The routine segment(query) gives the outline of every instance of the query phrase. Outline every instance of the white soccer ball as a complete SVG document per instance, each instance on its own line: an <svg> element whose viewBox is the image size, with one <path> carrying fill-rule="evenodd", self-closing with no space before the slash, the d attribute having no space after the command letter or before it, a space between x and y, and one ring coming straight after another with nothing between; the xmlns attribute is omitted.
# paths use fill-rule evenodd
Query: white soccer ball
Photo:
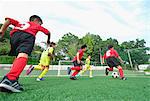
<svg viewBox="0 0 150 101"><path fill-rule="evenodd" d="M113 78L118 78L119 76L120 75L116 72L113 72L112 75Z"/></svg>

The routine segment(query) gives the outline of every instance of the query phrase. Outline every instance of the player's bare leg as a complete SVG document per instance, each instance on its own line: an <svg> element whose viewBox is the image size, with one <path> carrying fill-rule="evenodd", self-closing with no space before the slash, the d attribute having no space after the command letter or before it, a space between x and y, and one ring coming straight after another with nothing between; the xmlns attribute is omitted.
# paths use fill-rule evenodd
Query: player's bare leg
<svg viewBox="0 0 150 101"><path fill-rule="evenodd" d="M39 81L43 81L45 79L43 77L46 75L49 70L49 66L45 66L44 70L42 72L38 77L36 80Z"/></svg>
<svg viewBox="0 0 150 101"><path fill-rule="evenodd" d="M90 72L89 77L92 78L93 77L92 72L92 68L90 66L89 71Z"/></svg>

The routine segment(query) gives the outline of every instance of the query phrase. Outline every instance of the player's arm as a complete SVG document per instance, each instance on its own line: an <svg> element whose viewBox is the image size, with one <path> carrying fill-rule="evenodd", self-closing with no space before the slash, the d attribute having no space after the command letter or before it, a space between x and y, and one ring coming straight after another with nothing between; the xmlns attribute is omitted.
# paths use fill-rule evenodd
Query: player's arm
<svg viewBox="0 0 150 101"><path fill-rule="evenodd" d="M40 31L47 35L48 36L47 40L47 44L50 44L51 32L45 28L41 26L39 26L38 30L39 28L39 32Z"/></svg>
<svg viewBox="0 0 150 101"><path fill-rule="evenodd" d="M102 64L105 64L106 52L102 58Z"/></svg>
<svg viewBox="0 0 150 101"><path fill-rule="evenodd" d="M88 59L86 59L85 64L88 64Z"/></svg>
<svg viewBox="0 0 150 101"><path fill-rule="evenodd" d="M105 60L103 56L102 60L102 64L106 63L105 62L104 60Z"/></svg>
<svg viewBox="0 0 150 101"><path fill-rule="evenodd" d="M47 44L50 44L51 33L50 32L48 33Z"/></svg>
<svg viewBox="0 0 150 101"><path fill-rule="evenodd" d="M18 24L19 22L18 21L11 18L5 18L5 22L4 23L0 29L0 36L2 36L3 37L5 32L9 25L14 25L14 26Z"/></svg>
<svg viewBox="0 0 150 101"><path fill-rule="evenodd" d="M54 55L50 53L48 55L52 60L54 57Z"/></svg>
<svg viewBox="0 0 150 101"><path fill-rule="evenodd" d="M51 48L50 47L48 54L48 55L51 59L54 58L53 50L55 49Z"/></svg>
<svg viewBox="0 0 150 101"><path fill-rule="evenodd" d="M52 53L48 53L48 55L50 58L54 58L54 55Z"/></svg>
<svg viewBox="0 0 150 101"><path fill-rule="evenodd" d="M10 24L10 22L7 18L7 21L6 19L4 23L1 27L0 32L0 36L2 36L3 37L5 32L7 28Z"/></svg>
<svg viewBox="0 0 150 101"><path fill-rule="evenodd" d="M120 61L121 62L123 63L123 61L121 57L119 55L117 51L115 51L115 54L116 56Z"/></svg>
<svg viewBox="0 0 150 101"><path fill-rule="evenodd" d="M118 58L123 64L123 61L121 57L119 55Z"/></svg>
<svg viewBox="0 0 150 101"><path fill-rule="evenodd" d="M79 58L79 52L77 52L77 61L79 65L81 62Z"/></svg>
<svg viewBox="0 0 150 101"><path fill-rule="evenodd" d="M90 60L88 59L86 59L86 63L89 67L90 65Z"/></svg>

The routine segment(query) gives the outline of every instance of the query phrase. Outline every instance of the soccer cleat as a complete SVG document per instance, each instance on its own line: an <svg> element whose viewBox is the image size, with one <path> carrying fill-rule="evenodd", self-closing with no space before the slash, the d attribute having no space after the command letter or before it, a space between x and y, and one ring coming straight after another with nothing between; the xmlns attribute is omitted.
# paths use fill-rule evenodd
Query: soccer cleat
<svg viewBox="0 0 150 101"><path fill-rule="evenodd" d="M35 66L31 65L30 66L26 72L26 75L28 75L33 71L34 67Z"/></svg>
<svg viewBox="0 0 150 101"><path fill-rule="evenodd" d="M37 78L36 81L44 81L44 78Z"/></svg>
<svg viewBox="0 0 150 101"><path fill-rule="evenodd" d="M1 82L0 85L0 91L5 92L22 92L23 90L23 89L22 85L19 84L17 80L10 80L5 76Z"/></svg>
<svg viewBox="0 0 150 101"><path fill-rule="evenodd" d="M122 76L121 80L127 80L127 78L123 77Z"/></svg>
<svg viewBox="0 0 150 101"><path fill-rule="evenodd" d="M107 76L108 76L109 71L107 67L105 70L106 77Z"/></svg>
<svg viewBox="0 0 150 101"><path fill-rule="evenodd" d="M88 76L91 78L93 78L93 76Z"/></svg>
<svg viewBox="0 0 150 101"><path fill-rule="evenodd" d="M76 79L78 78L74 77L75 80L78 80Z"/></svg>
<svg viewBox="0 0 150 101"><path fill-rule="evenodd" d="M78 79L74 76L71 76L70 79L72 80L76 80Z"/></svg>
<svg viewBox="0 0 150 101"><path fill-rule="evenodd" d="M75 76L80 77L81 75L79 73Z"/></svg>
<svg viewBox="0 0 150 101"><path fill-rule="evenodd" d="M71 68L69 67L68 66L67 71L67 72L69 76L71 72Z"/></svg>

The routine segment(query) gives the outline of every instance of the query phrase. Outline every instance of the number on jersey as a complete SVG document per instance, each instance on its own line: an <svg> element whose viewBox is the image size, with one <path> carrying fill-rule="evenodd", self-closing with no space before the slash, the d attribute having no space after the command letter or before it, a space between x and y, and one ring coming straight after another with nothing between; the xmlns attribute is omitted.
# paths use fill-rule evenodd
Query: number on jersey
<svg viewBox="0 0 150 101"><path fill-rule="evenodd" d="M22 30L24 30L30 27L30 24L28 23L22 23L21 22L20 27L15 27L15 29Z"/></svg>

